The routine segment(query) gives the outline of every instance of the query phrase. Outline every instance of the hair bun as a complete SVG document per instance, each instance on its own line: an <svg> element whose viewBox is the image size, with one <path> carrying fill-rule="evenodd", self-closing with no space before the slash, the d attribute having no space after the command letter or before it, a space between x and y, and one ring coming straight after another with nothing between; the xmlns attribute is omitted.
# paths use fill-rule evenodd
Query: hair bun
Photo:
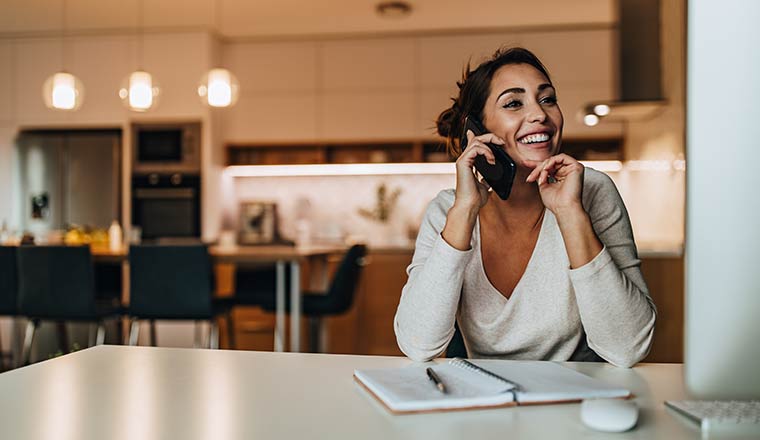
<svg viewBox="0 0 760 440"><path fill-rule="evenodd" d="M456 133L459 129L461 114L459 107L455 99L453 99L454 103L451 107L441 112L436 121L436 126L438 134L443 137L448 138L452 133Z"/></svg>

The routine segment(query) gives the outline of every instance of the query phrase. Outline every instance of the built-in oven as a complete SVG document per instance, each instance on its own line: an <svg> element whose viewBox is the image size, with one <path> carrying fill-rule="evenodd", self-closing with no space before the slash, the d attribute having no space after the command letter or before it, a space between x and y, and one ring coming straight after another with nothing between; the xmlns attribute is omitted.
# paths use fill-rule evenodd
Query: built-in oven
<svg viewBox="0 0 760 440"><path fill-rule="evenodd" d="M140 228L142 240L149 242L169 238L192 239L199 239L201 234L200 176L196 174L182 174L178 173L166 174L151 173L144 175L134 175L132 181L132 224Z"/></svg>
<svg viewBox="0 0 760 440"><path fill-rule="evenodd" d="M133 129L133 157L132 166L134 174L161 173L199 173L201 160L201 131L199 123L168 124L152 124L134 124Z"/></svg>

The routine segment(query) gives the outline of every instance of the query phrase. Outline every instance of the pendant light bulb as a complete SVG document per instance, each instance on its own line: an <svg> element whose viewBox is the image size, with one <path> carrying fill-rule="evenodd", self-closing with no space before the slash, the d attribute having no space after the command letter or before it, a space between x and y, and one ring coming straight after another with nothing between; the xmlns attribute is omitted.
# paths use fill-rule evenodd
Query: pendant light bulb
<svg viewBox="0 0 760 440"><path fill-rule="evenodd" d="M157 105L160 88L150 73L140 70L130 74L123 83L119 91L119 95L126 107L133 111L140 112L144 112L153 108Z"/></svg>
<svg viewBox="0 0 760 440"><path fill-rule="evenodd" d="M239 84L236 77L228 70L223 68L215 68L207 72L201 79L198 89L198 94L204 104L213 107L219 108L232 106L236 103L239 95Z"/></svg>
<svg viewBox="0 0 760 440"><path fill-rule="evenodd" d="M82 105L84 94L84 87L80 80L75 76L69 73L61 71L54 74L47 79L43 86L43 98L47 107L55 110L68 111L75 111Z"/></svg>

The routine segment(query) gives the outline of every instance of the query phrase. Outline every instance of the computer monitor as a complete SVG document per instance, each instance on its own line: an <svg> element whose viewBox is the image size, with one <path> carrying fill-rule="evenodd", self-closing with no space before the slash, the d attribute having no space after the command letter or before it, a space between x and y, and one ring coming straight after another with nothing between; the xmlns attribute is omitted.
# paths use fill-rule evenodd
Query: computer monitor
<svg viewBox="0 0 760 440"><path fill-rule="evenodd" d="M687 38L686 245L686 320L685 373L687 389L696 397L715 399L760 399L760 133L760 53L756 44L760 39L760 2L753 0L690 0L688 4Z"/></svg>

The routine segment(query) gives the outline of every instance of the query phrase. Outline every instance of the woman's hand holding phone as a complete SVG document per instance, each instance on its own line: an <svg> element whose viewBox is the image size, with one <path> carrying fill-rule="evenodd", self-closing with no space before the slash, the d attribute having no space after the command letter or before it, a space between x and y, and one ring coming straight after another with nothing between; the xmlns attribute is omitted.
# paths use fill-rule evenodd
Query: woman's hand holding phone
<svg viewBox="0 0 760 440"><path fill-rule="evenodd" d="M457 183L455 204L477 211L488 202L490 186L484 181L478 179L474 171L475 158L479 155L483 155L490 164L495 164L496 162L493 152L485 143L489 142L499 145L503 145L504 141L492 133L489 133L477 136L469 129L467 133L468 144L456 162Z"/></svg>
<svg viewBox="0 0 760 440"><path fill-rule="evenodd" d="M491 150L484 142L490 142L501 145L505 144L502 140L491 133L477 136L469 129L466 134L468 141L466 146L456 162L457 181L454 204L448 213L446 224L442 232L443 239L450 245L455 248L463 251L469 249L473 229L480 209L485 205L489 198L490 188L486 182L477 180L474 170L474 160L479 155L484 156L489 163L494 164L496 160Z"/></svg>

